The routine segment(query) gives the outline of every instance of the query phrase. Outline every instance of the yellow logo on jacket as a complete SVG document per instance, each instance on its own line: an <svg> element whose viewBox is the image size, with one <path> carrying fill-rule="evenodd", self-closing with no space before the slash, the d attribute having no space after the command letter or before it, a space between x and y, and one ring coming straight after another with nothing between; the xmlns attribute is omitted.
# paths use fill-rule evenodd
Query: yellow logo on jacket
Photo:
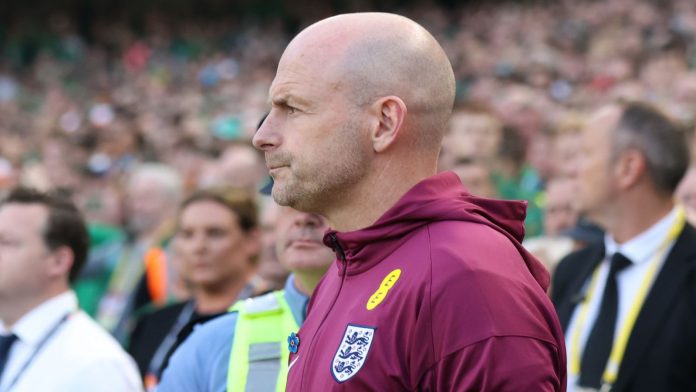
<svg viewBox="0 0 696 392"><path fill-rule="evenodd" d="M395 269L388 274L382 281L380 286L377 290L369 299L366 305L367 310L372 310L378 306L385 298L394 285L398 280L401 274L401 269Z"/></svg>

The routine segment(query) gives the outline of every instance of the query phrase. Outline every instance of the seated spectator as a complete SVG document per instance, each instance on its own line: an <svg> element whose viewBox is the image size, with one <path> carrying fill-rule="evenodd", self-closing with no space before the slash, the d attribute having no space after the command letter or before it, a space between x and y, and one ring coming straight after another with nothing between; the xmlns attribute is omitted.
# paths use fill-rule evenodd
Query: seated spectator
<svg viewBox="0 0 696 392"><path fill-rule="evenodd" d="M83 219L72 203L56 196L27 189L16 189L0 204L0 311L0 390L21 392L40 391L72 392L77 391L102 391L125 392L142 390L135 364L112 337L77 307L77 298L68 286L79 274L85 261L88 244L88 235Z"/></svg>

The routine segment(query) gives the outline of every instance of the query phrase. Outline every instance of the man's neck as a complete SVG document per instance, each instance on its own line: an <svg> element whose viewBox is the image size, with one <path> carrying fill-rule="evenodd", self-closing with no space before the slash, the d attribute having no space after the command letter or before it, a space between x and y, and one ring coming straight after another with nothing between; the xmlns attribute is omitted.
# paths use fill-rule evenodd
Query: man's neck
<svg viewBox="0 0 696 392"><path fill-rule="evenodd" d="M66 292L70 288L65 288L48 290L38 295L22 298L13 298L6 300L0 300L0 317L6 329L11 329L20 319L45 302L57 296Z"/></svg>
<svg viewBox="0 0 696 392"><path fill-rule="evenodd" d="M318 284L323 276L323 273L317 272L312 272L294 271L294 287L301 293L307 296L307 297L311 296L315 289Z"/></svg>
<svg viewBox="0 0 696 392"><path fill-rule="evenodd" d="M617 244L622 244L634 238L654 225L666 216L673 208L675 203L670 199L665 199L661 200L652 200L655 202L643 204L639 209L632 209L627 206L618 210L614 217L613 222L608 225L607 230Z"/></svg>
<svg viewBox="0 0 696 392"><path fill-rule="evenodd" d="M210 288L197 288L193 290L197 313L202 314L213 314L226 311L237 299L239 295L246 286L248 281L244 279L240 279L220 287Z"/></svg>
<svg viewBox="0 0 696 392"><path fill-rule="evenodd" d="M397 170L389 170L389 165L383 170L364 181L361 186L353 187L350 192L345 195L343 204L335 206L331 210L320 213L328 219L332 228L341 232L349 232L370 226L399 201L413 186L436 173L436 165L432 164L432 168L418 170L401 167Z"/></svg>

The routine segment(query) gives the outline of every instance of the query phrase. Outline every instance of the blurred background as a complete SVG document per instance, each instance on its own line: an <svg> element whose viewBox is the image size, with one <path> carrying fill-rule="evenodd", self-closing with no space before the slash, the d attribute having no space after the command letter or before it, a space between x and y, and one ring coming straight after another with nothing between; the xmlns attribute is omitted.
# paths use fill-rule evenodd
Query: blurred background
<svg viewBox="0 0 696 392"><path fill-rule="evenodd" d="M143 304L160 304L186 297L186 283L177 278L175 262L163 262L175 230L176 209L181 199L195 189L222 184L249 189L253 194L268 181L262 156L250 146L250 138L268 108L267 93L279 57L292 36L312 22L336 13L373 10L394 12L411 17L431 31L446 49L457 77L457 102L441 156L441 170L455 170L471 193L485 197L528 200L527 244L549 267L577 245L603 238L600 230L576 216L572 203L572 176L580 132L589 110L615 99L638 99L652 102L681 122L690 134L696 114L696 2L691 0L513 1L274 1L170 0L162 1L15 0L0 3L0 192L19 184L63 191L76 199L89 221L92 240L90 261L77 288L82 306L111 331L117 331L125 306L138 310ZM273 259L274 206L267 198L259 196L261 224L265 237L257 276L269 287L281 287L285 273ZM678 195L687 206L696 203L696 176L691 169Z"/></svg>

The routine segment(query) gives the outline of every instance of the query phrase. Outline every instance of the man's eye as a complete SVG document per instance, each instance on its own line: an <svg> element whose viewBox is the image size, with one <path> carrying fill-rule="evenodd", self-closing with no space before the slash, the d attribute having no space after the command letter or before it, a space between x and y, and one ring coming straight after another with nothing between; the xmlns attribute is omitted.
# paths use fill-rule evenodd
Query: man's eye
<svg viewBox="0 0 696 392"><path fill-rule="evenodd" d="M211 237L223 237L228 233L223 229L210 229L207 234Z"/></svg>
<svg viewBox="0 0 696 392"><path fill-rule="evenodd" d="M293 114L297 112L297 109L293 107L289 106L287 106L287 111L289 114Z"/></svg>

